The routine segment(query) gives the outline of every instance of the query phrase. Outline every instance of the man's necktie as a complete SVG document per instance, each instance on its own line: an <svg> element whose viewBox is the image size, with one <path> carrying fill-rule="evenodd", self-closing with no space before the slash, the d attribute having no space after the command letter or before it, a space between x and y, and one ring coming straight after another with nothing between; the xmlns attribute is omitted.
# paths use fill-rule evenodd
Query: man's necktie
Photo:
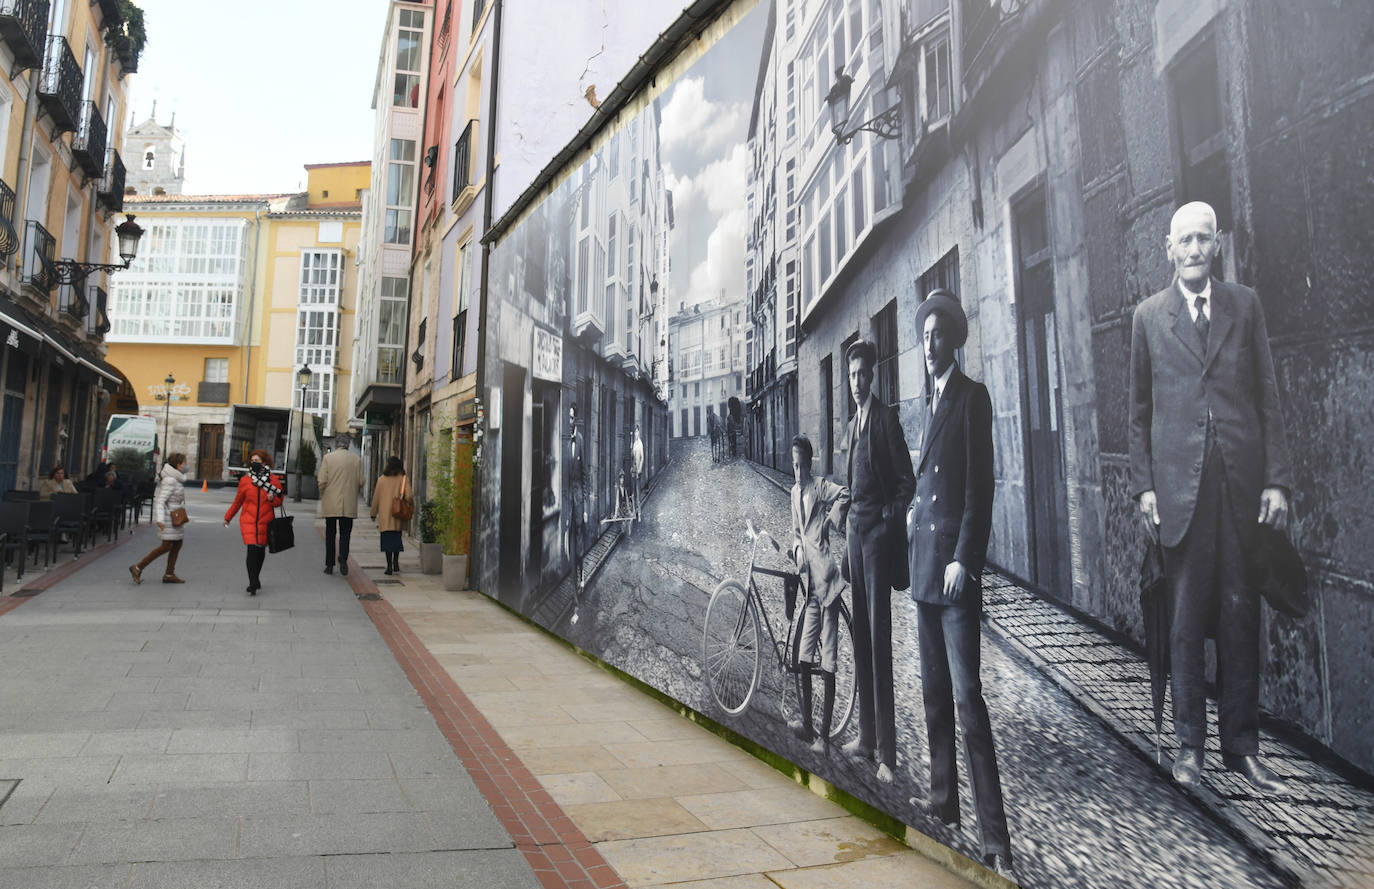
<svg viewBox="0 0 1374 889"><path fill-rule="evenodd" d="M1206 300L1203 296L1197 296L1194 303L1197 311L1195 325L1203 345L1207 347L1210 324L1205 311Z"/></svg>

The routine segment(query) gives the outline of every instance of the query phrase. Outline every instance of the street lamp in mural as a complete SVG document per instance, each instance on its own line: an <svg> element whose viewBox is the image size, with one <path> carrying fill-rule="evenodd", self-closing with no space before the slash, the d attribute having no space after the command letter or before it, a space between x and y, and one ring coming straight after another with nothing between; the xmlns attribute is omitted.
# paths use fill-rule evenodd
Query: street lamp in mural
<svg viewBox="0 0 1374 889"><path fill-rule="evenodd" d="M868 120L850 128L850 101L853 79L840 66L836 71L836 81L826 97L831 119L831 129L839 144L847 144L861 131L871 132L884 139L894 139L900 137L901 123L899 107L895 105Z"/></svg>
<svg viewBox="0 0 1374 889"><path fill-rule="evenodd" d="M306 394L312 374L308 364L303 364L297 372L297 377L301 395L300 402L301 418L298 433L298 444L296 464L296 482L294 498L294 502L301 502L303 495L302 487L301 454L303 447L304 428L306 421Z"/></svg>
<svg viewBox="0 0 1374 889"><path fill-rule="evenodd" d="M170 428L169 421L170 405L175 396L174 389L176 382L173 375L170 371L164 381L164 391L154 397L165 402L164 413L164 436L162 444L162 452L166 454L170 438Z"/></svg>
<svg viewBox="0 0 1374 889"><path fill-rule="evenodd" d="M118 247L123 263L93 263L64 259L51 261L51 265L57 284L70 284L82 281L93 272L113 272L127 270L136 256L139 243L144 233L144 229L136 223L134 214L126 214L126 221L117 226L115 230L118 242ZM169 373L168 380L168 392L173 381Z"/></svg>

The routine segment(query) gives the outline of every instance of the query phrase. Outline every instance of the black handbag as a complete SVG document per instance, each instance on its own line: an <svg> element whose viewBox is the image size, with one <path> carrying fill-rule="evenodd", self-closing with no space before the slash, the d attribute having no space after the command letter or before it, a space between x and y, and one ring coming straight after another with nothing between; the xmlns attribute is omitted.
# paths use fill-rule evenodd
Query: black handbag
<svg viewBox="0 0 1374 889"><path fill-rule="evenodd" d="M286 514L283 504L280 515L274 515L267 527L267 548L270 553L277 553L292 548L294 544L293 516Z"/></svg>

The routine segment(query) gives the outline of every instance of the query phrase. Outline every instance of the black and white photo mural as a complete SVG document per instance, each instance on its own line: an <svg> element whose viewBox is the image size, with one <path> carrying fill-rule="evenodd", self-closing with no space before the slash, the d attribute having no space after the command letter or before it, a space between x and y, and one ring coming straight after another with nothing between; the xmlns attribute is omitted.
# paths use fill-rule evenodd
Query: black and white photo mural
<svg viewBox="0 0 1374 889"><path fill-rule="evenodd" d="M1369 5L1247 0L739 0L612 117L586 150L498 226L489 274L477 586L559 636L919 833L1028 887L1374 885L1374 518L1374 300L1374 191ZM1305 566L1306 586L1293 583L1272 556L1292 544Z"/></svg>

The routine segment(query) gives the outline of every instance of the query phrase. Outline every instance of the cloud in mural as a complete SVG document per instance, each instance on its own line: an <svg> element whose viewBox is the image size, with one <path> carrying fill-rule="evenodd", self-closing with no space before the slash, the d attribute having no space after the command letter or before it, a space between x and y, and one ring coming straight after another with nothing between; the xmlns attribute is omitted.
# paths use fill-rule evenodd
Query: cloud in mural
<svg viewBox="0 0 1374 889"><path fill-rule="evenodd" d="M704 198L706 210L720 217L745 206L749 158L746 146L741 143L735 145L727 155L710 163L695 177L687 175L677 177L671 165L664 166L667 186L673 193L675 211L680 214L690 213L700 209L695 202Z"/></svg>
<svg viewBox="0 0 1374 889"><path fill-rule="evenodd" d="M671 159L684 160L682 154L707 155L720 149L739 136L747 122L748 106L743 103L725 103L712 101L706 97L703 77L690 77L677 84L663 109L660 133L664 154Z"/></svg>
<svg viewBox="0 0 1374 889"><path fill-rule="evenodd" d="M727 299L743 298L745 289L745 250L748 222L746 210L742 207L722 216L707 240L706 258L693 269L686 299L688 305L720 297L723 291Z"/></svg>

